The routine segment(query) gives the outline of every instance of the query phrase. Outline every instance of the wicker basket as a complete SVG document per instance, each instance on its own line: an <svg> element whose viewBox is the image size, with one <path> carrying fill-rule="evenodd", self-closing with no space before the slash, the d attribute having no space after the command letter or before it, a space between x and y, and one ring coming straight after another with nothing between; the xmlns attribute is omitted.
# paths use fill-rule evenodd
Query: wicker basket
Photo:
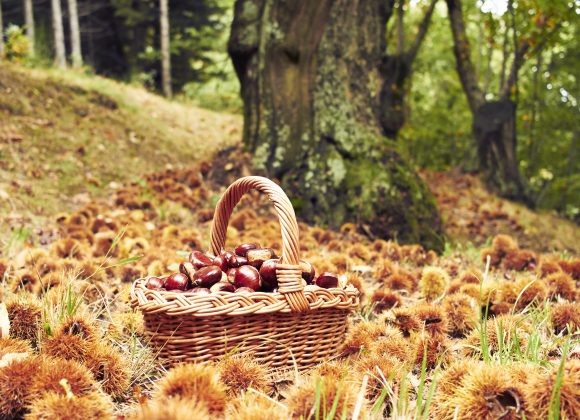
<svg viewBox="0 0 580 420"><path fill-rule="evenodd" d="M150 290L145 287L145 279L139 279L133 285L131 293L133 306L138 308L144 313L146 333L152 345L166 366L185 361L197 362L215 360L230 352L251 353L259 362L272 368L292 368L296 363L299 369L307 368L336 355L345 335L348 313L359 305L358 291L354 287L325 289L315 286L303 286L299 261L299 241L298 226L291 203L281 188L267 178L251 176L239 179L226 190L217 205L210 233L210 254L217 255L223 251L229 218L235 206L246 192L255 189L268 195L276 210L281 227L283 249L280 262L277 267L278 293L257 292L246 294L219 292L208 295L158 290Z"/></svg>

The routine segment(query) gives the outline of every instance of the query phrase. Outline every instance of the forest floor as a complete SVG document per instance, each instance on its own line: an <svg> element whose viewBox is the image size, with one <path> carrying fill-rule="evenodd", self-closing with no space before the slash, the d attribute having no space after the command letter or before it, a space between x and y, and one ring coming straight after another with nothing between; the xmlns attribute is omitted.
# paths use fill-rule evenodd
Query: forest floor
<svg viewBox="0 0 580 420"><path fill-rule="evenodd" d="M63 409L85 418L109 418L136 413L138 419L183 417L241 419L272 418L335 418L359 410L362 418L475 418L544 418L561 408L562 418L580 418L579 334L580 228L550 213L537 213L489 194L473 175L424 172L437 200L450 241L442 256L413 244L405 245L364 237L348 222L338 232L300 223L300 255L319 272L337 273L340 286L326 291L309 285L322 295L359 289L363 303L348 320L351 329L340 348L332 349L336 359L303 376L270 371L233 350L216 365L183 365L166 373L156 357L142 314L131 306L130 290L135 279L176 272L191 250L205 250L215 204L226 186L250 172L251 157L240 150L241 118L168 101L139 89L96 77L67 72L32 70L2 65L0 71L0 335L9 319L10 337L0 339L0 418L60 418ZM226 249L251 240L280 251L280 227L266 199L255 194L246 195L230 219ZM213 292L203 302L227 301L231 305L263 304L259 294ZM158 292L173 295L171 302L197 297L191 293Z"/></svg>
<svg viewBox="0 0 580 420"><path fill-rule="evenodd" d="M2 226L0 236L6 238L8 226L19 226L34 230L45 225L61 212L74 210L91 199L109 196L124 184L142 182L145 175L164 169L180 169L207 159L218 150L241 143L242 120L240 116L214 112L177 102L170 102L141 88L127 85L104 78L71 71L28 69L12 65L3 65L0 69L0 206ZM568 251L580 254L580 227L550 212L536 212L488 193L477 177L455 171L436 173L422 171L436 197L451 244L482 245L497 233L507 233L517 237L522 245L538 251Z"/></svg>
<svg viewBox="0 0 580 420"><path fill-rule="evenodd" d="M175 102L170 102L141 88L131 86L100 77L69 71L28 69L3 63L0 69L0 211L2 215L2 226L25 226L37 228L60 212L73 210L92 198L105 197L124 183L139 182L145 174L169 168L181 168L206 158L217 149L240 141L242 120L239 116L218 113Z"/></svg>

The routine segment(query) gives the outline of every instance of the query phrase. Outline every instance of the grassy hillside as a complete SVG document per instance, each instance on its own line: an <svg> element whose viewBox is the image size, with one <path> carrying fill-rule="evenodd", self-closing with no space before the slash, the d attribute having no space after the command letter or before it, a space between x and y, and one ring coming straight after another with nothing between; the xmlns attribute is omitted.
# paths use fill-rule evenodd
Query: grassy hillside
<svg viewBox="0 0 580 420"><path fill-rule="evenodd" d="M74 211L91 200L110 196L123 185L135 182L143 184L144 176L165 169L187 168L226 146L239 144L242 127L241 116L214 112L174 101L170 102L141 88L130 86L100 77L69 71L31 69L5 64L0 69L0 222L0 238L7 239L9 230L42 228L59 213ZM507 233L517 237L519 242L529 248L544 252L557 251L580 253L580 228L552 213L538 213L489 194L475 177L456 173L425 173L424 177L435 193L451 242L483 244L496 234ZM237 152L233 152L221 165L236 166Z"/></svg>
<svg viewBox="0 0 580 420"><path fill-rule="evenodd" d="M221 146L235 143L241 137L241 117L217 113L174 102L169 102L140 88L128 86L104 78L68 71L46 70L32 70L5 64L0 67L0 212L4 217L3 229L20 225L42 225L47 216L77 208L91 197L107 196L122 183L139 181L144 174L171 167L180 168L207 157L210 152Z"/></svg>

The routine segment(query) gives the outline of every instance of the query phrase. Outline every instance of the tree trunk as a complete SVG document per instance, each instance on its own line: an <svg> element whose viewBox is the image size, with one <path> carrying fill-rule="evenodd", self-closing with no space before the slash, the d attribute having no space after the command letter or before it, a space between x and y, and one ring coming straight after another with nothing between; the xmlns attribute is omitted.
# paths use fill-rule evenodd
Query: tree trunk
<svg viewBox="0 0 580 420"><path fill-rule="evenodd" d="M160 20L162 67L162 82L163 92L166 97L171 97L172 95L171 66L170 53L170 38L169 27L168 4L168 0L160 0Z"/></svg>
<svg viewBox="0 0 580 420"><path fill-rule="evenodd" d="M516 152L516 104L509 100L487 102L475 111L473 128L477 146L481 172L488 184L491 188L502 193L506 198L522 200L526 201L526 189L520 175ZM532 205L531 201L526 204Z"/></svg>
<svg viewBox="0 0 580 420"><path fill-rule="evenodd" d="M29 55L32 57L35 53L35 23L33 9L33 5L32 0L24 0L25 22L26 29L26 33L29 45Z"/></svg>
<svg viewBox="0 0 580 420"><path fill-rule="evenodd" d="M381 87L379 99L380 101L379 118L383 134L392 139L396 139L397 135L405 123L407 118L406 105L406 82L411 73L411 64L405 59L406 55L400 55L386 55L383 59L381 70L384 80Z"/></svg>
<svg viewBox="0 0 580 420"><path fill-rule="evenodd" d="M78 11L77 0L68 0L69 21L70 27L71 44L72 56L72 67L78 68L82 66L82 62L81 41L79 24Z"/></svg>
<svg viewBox="0 0 580 420"><path fill-rule="evenodd" d="M431 248L442 249L442 228L433 197L415 171L402 159L393 143L382 137L379 119L379 93L382 81L380 69L385 45L385 28L392 11L392 3L379 0L322 0L313 2L294 0L237 0L228 49L241 84L241 90L244 103L244 141L246 148L254 154L254 164L273 177L279 178L292 199L297 211L308 221L336 227L348 221L356 222L374 236L422 243Z"/></svg>
<svg viewBox="0 0 580 420"><path fill-rule="evenodd" d="M3 59L5 54L4 33L3 23L2 10L2 6L1 1L3 0L0 0L0 59Z"/></svg>
<svg viewBox="0 0 580 420"><path fill-rule="evenodd" d="M66 58L64 38L64 34L62 16L62 12L61 7L60 0L51 0L53 33L55 49L55 65L61 68L66 68Z"/></svg>

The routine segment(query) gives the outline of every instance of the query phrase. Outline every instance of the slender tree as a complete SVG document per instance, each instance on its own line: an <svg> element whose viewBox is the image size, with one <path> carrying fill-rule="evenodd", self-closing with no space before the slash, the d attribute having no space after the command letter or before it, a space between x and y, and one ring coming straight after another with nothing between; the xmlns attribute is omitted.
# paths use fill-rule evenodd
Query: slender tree
<svg viewBox="0 0 580 420"><path fill-rule="evenodd" d="M0 59L4 58L5 53L4 34L3 22L2 9L2 1L0 0Z"/></svg>
<svg viewBox="0 0 580 420"><path fill-rule="evenodd" d="M353 221L372 236L419 242L433 248L441 249L441 225L433 197L417 173L400 155L392 142L383 137L380 121L380 101L377 94L385 80L381 64L386 45L386 25L392 13L394 0L326 0L312 1L290 0L237 0L228 49L241 84L241 91L244 102L244 145L255 157L255 165L280 180L294 202L296 210L307 220L334 226Z"/></svg>
<svg viewBox="0 0 580 420"><path fill-rule="evenodd" d="M502 76L506 70L502 70L499 93L496 100L486 100L486 93L479 84L476 70L471 59L471 49L466 29L461 0L446 0L454 44L453 49L456 61L457 71L471 111L473 115L473 132L477 146L480 170L488 186L504 196L531 204L526 184L520 173L516 152L517 139L515 122L516 114L516 103L512 94L516 85L518 73L523 63L524 56L530 47L530 38L524 38L514 46L515 51L511 67L506 76ZM501 69L507 69L508 54L506 45L508 41L504 40L504 61ZM510 7L513 0L509 0Z"/></svg>
<svg viewBox="0 0 580 420"><path fill-rule="evenodd" d="M169 16L168 7L168 0L160 0L160 26L162 65L162 82L163 92L166 97L172 97L171 63L170 48Z"/></svg>
<svg viewBox="0 0 580 420"><path fill-rule="evenodd" d="M429 25L438 0L431 0L420 23L416 34L409 48L405 50L405 33L404 28L405 0L398 0L396 7L396 29L397 33L396 52L392 54L385 54L382 59L381 74L384 79L380 94L380 121L383 133L390 138L395 138L407 119L406 106L406 84L412 73L412 66L428 31Z"/></svg>
<svg viewBox="0 0 580 420"><path fill-rule="evenodd" d="M28 40L29 46L29 55L34 57L35 51L35 23L33 9L33 4L32 0L24 0L24 11L25 17L26 35Z"/></svg>
<svg viewBox="0 0 580 420"><path fill-rule="evenodd" d="M70 27L71 45L72 54L71 56L72 66L77 68L82 66L82 61L81 42L79 22L77 0L68 0L69 23Z"/></svg>
<svg viewBox="0 0 580 420"><path fill-rule="evenodd" d="M61 5L60 0L51 0L52 18L53 33L55 50L55 63L58 67L62 68L66 67L65 45L64 40L64 35L62 15Z"/></svg>

